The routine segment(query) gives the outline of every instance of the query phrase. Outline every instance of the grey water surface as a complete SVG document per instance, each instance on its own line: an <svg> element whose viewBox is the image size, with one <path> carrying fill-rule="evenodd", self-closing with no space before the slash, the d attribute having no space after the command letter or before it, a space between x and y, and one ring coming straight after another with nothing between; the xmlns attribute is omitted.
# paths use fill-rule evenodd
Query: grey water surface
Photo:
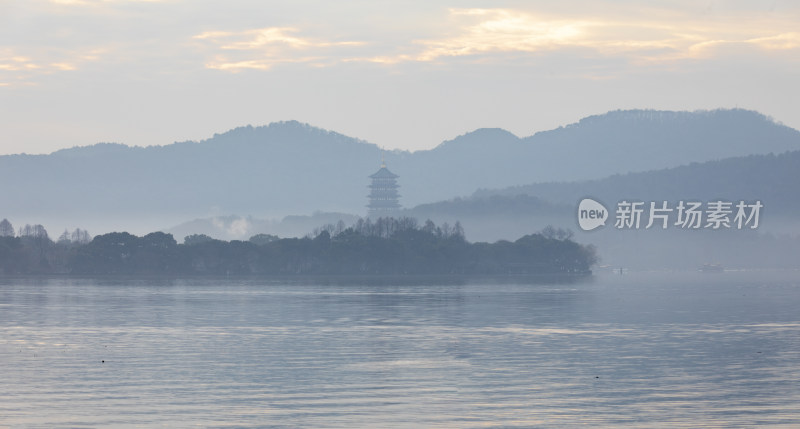
<svg viewBox="0 0 800 429"><path fill-rule="evenodd" d="M0 427L577 427L705 427L800 426L800 272L765 272L601 274L585 281L557 283L465 281L397 282L227 279L0 279Z"/></svg>

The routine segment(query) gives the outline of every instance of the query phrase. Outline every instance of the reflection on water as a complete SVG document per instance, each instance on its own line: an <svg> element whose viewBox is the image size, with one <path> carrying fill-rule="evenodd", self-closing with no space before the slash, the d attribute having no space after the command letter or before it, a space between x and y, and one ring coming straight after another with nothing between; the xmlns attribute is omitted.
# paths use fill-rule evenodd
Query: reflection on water
<svg viewBox="0 0 800 429"><path fill-rule="evenodd" d="M0 394L0 426L170 426L182 426L430 427L529 426L552 427L590 425L642 427L800 425L800 273L669 274L656 273L598 277L587 282L530 284L463 282L447 284L362 284L234 280L0 280L0 357L4 382Z"/></svg>

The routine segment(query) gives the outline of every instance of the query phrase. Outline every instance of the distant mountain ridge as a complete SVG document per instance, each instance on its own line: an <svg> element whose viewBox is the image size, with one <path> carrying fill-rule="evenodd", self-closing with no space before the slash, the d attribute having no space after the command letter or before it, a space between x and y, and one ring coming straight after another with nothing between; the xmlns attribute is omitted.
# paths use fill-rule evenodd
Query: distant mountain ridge
<svg viewBox="0 0 800 429"><path fill-rule="evenodd" d="M4 216L26 223L30 217L74 220L80 227L95 219L111 219L126 216L134 220L161 220L160 228L172 222L163 220L231 214L276 217L320 210L364 214L369 175L378 169L382 152L377 145L291 120L258 127L248 126L237 128L199 142L181 142L164 146L134 147L108 143L62 150L46 155L20 155L0 156L0 181L3 185ZM645 110L616 111L586 118L574 124L522 138L500 129L480 129L442 143L434 149L414 152L395 150L384 153L389 169L399 175L401 202L405 207L472 194L476 189L499 188L538 182L595 179L614 174L657 169L724 158L800 149L800 132L776 123L758 112L737 109L694 112L669 112Z"/></svg>
<svg viewBox="0 0 800 429"><path fill-rule="evenodd" d="M495 190L477 190L472 197L478 200L488 198L530 196L556 204L574 206L579 199L589 196L614 204L620 200L639 201L710 201L714 200L733 201L745 200L750 201L761 200L771 213L787 217L800 217L800 194L797 189L800 179L800 150L780 154L752 155L698 163L665 169L611 176L601 179L584 181L540 183Z"/></svg>
<svg viewBox="0 0 800 429"><path fill-rule="evenodd" d="M590 117L558 129L540 132L525 138L519 138L502 129L480 129L445 142L430 151L386 155L391 169L401 176L399 180L404 196L416 196L416 200L403 202L407 206L470 194L479 188L499 188L527 183L597 179L614 174L647 171L731 157L781 152L800 149L800 132L777 123L757 112L734 109L692 112L672 112L645 110L616 111Z"/></svg>
<svg viewBox="0 0 800 429"><path fill-rule="evenodd" d="M620 200L639 201L695 201L706 202L718 200L734 202L760 200L765 205L762 225L773 231L789 222L793 228L800 226L800 200L796 188L800 180L800 150L780 154L753 155L706 162L659 170L610 176L602 179L585 181L542 183L491 190L478 190L471 196L423 204L400 211L395 215L453 223L458 220L464 225L470 240L493 241L500 238L512 239L538 230L550 224L567 228L574 227L577 202L586 196L598 199L611 207ZM312 216L288 216L280 222L238 217L200 219L182 224L167 231L180 238L193 233L201 233L224 239L244 239L257 233L268 233L283 236L303 236L318 226L343 220L348 226L357 220L354 215L342 213L316 213Z"/></svg>

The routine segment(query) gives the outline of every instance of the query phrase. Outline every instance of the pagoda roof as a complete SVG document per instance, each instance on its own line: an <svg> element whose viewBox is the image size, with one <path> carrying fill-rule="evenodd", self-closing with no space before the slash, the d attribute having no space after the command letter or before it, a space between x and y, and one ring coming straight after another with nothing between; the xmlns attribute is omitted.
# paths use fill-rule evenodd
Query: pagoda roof
<svg viewBox="0 0 800 429"><path fill-rule="evenodd" d="M391 172L384 166L383 167L382 167L375 173L369 176L371 178L398 178L399 176Z"/></svg>

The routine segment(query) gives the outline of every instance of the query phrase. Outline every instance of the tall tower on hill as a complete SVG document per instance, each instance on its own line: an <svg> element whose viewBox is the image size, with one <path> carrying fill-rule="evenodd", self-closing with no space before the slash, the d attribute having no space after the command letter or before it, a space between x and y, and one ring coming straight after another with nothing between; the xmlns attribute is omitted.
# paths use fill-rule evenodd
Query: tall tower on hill
<svg viewBox="0 0 800 429"><path fill-rule="evenodd" d="M371 179L370 189L368 209L369 209L368 216L375 217L388 216L400 208L399 199L400 196L396 190L400 187L397 183L397 175L388 170L384 161L382 160L381 167L377 172L368 177Z"/></svg>

